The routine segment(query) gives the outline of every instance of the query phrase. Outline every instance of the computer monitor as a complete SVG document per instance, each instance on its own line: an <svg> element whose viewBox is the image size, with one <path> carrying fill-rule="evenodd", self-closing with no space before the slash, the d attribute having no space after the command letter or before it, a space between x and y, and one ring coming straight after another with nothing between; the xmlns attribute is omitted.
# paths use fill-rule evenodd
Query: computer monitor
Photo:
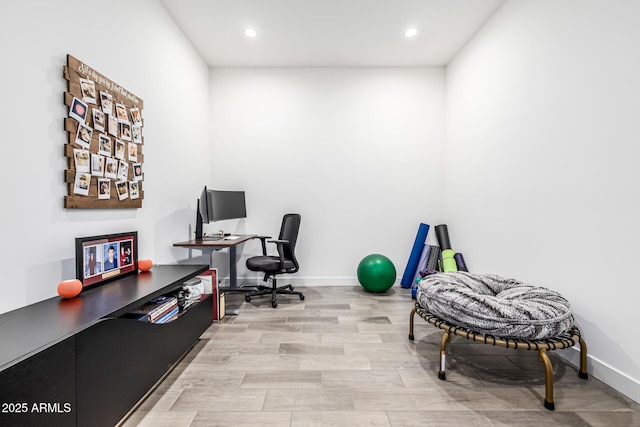
<svg viewBox="0 0 640 427"><path fill-rule="evenodd" d="M210 208L208 212L210 221L220 221L225 220L246 218L246 210L245 191L234 191L208 190L208 202Z"/></svg>
<svg viewBox="0 0 640 427"><path fill-rule="evenodd" d="M200 197L197 202L196 222L195 237L197 239L203 239L203 223L209 223L209 208L208 193L207 188L205 185L201 192Z"/></svg>
<svg viewBox="0 0 640 427"><path fill-rule="evenodd" d="M246 208L245 195L244 191L233 191L211 190L204 186L197 204L195 239L203 239L203 223L233 219L246 218Z"/></svg>

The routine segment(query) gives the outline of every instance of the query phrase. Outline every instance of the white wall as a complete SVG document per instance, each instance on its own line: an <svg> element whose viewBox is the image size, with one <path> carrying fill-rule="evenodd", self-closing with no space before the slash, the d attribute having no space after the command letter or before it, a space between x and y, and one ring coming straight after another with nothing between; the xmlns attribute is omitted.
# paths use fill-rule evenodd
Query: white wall
<svg viewBox="0 0 640 427"><path fill-rule="evenodd" d="M357 284L356 269L361 258L371 253L383 253L394 262L398 276L402 276L419 223L442 220L444 193L444 68L389 69L363 68L213 68L211 75L212 180L207 184L212 188L246 190L248 218L236 224L209 224L207 229L225 228L233 232L247 232L277 236L283 213L297 212L303 215L297 252L302 269L292 280L308 284ZM259 244L255 241L244 248L244 257L260 253ZM239 276L254 276L244 268L244 259L239 259Z"/></svg>
<svg viewBox="0 0 640 427"><path fill-rule="evenodd" d="M637 241L640 236L639 184L640 92L640 28L637 24L640 3L633 1L604 2L599 0L527 1L508 0L447 68L447 124L446 213L454 248L464 253L471 271L499 273L558 290L571 302L577 322L589 346L590 372L637 401L640 397L640 343L635 338L640 280L635 270L640 254ZM575 351L563 354L576 361Z"/></svg>
<svg viewBox="0 0 640 427"><path fill-rule="evenodd" d="M0 6L0 49L3 55L3 65L0 69L4 101L0 107L4 162L0 174L2 184L3 216L0 226L2 241L2 279L0 283L0 313L57 295L56 286L60 280L74 277L74 237L138 230L140 255L157 263L170 263L186 258L188 251L172 247L172 242L189 238L189 224L194 222L195 204L201 185L209 176L209 69L159 3L154 0L131 1L115 0L101 2L68 0L36 1L7 2ZM62 150L68 138L62 124L68 112L62 101L67 82L61 77L67 54L71 54L144 100L145 197L142 209L102 210L63 210L63 199L67 192L63 172L68 165Z"/></svg>

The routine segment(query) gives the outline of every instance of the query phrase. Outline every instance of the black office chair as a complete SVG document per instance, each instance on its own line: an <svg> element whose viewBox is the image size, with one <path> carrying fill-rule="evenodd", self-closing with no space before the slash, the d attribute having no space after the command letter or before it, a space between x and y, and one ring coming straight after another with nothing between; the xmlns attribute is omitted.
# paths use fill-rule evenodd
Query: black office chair
<svg viewBox="0 0 640 427"><path fill-rule="evenodd" d="M297 272L299 267L295 254L295 250L301 218L300 214L286 214L283 218L280 232L278 240L268 240L270 236L257 236L261 241L263 255L247 258L246 265L249 270L264 273L264 281L272 280L272 287L259 285L257 291L245 294L245 300L249 303L252 297L270 294L272 295L271 303L273 308L277 308L276 294L293 294L298 295L301 300L304 300L304 295L300 292L294 291L291 284L285 286L277 287L276 276L280 274L291 274ZM277 245L278 256L271 256L267 255L266 242L273 243Z"/></svg>

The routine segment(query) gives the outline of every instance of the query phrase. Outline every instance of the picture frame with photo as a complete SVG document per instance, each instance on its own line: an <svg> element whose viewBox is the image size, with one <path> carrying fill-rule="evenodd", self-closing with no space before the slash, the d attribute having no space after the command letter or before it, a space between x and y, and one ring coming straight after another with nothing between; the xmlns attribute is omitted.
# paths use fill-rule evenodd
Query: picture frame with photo
<svg viewBox="0 0 640 427"><path fill-rule="evenodd" d="M74 160L75 170L79 172L90 173L90 152L85 149L80 149L74 148Z"/></svg>
<svg viewBox="0 0 640 427"><path fill-rule="evenodd" d="M126 151L125 147L125 143L118 139L116 139L115 144L115 152L114 156L116 159L123 160L125 159L125 151Z"/></svg>
<svg viewBox="0 0 640 427"><path fill-rule="evenodd" d="M118 137L119 133L118 134L119 128L119 124L116 117L112 115L108 115L108 132L111 136Z"/></svg>
<svg viewBox="0 0 640 427"><path fill-rule="evenodd" d="M126 108L123 104L115 102L115 107L116 117L119 123L129 123L128 115L127 112Z"/></svg>
<svg viewBox="0 0 640 427"><path fill-rule="evenodd" d="M131 127L132 137L133 141L137 144L141 144L142 142L142 130L140 126L135 126L135 125Z"/></svg>
<svg viewBox="0 0 640 427"><path fill-rule="evenodd" d="M100 91L100 96L102 112L107 115L113 116L113 96L107 92L103 91Z"/></svg>
<svg viewBox="0 0 640 427"><path fill-rule="evenodd" d="M88 106L86 103L75 97L74 97L69 110L69 116L76 120L80 123L85 123L88 112Z"/></svg>
<svg viewBox="0 0 640 427"><path fill-rule="evenodd" d="M120 138L125 141L132 141L131 129L131 125L128 123L120 123Z"/></svg>
<svg viewBox="0 0 640 427"><path fill-rule="evenodd" d="M67 84L62 99L65 106L63 112L63 129L67 135L64 153L66 165L64 179L66 185L64 209L140 209L145 195L142 186L142 170L144 145L143 126L144 101L132 92L68 53L61 74ZM117 186L117 182L127 183Z"/></svg>
<svg viewBox="0 0 640 427"><path fill-rule="evenodd" d="M128 145L128 160L132 162L137 162L137 151L138 147L137 144L133 143L134 142L129 142Z"/></svg>
<svg viewBox="0 0 640 427"><path fill-rule="evenodd" d="M134 163L133 166L133 172L134 180L137 181L141 181L143 178L142 168L142 164L140 163Z"/></svg>
<svg viewBox="0 0 640 427"><path fill-rule="evenodd" d="M81 78L79 78L80 86L82 94L82 98L84 102L92 104L96 104L96 97L97 99L96 93L95 82L92 80Z"/></svg>
<svg viewBox="0 0 640 427"><path fill-rule="evenodd" d="M139 183L136 181L130 181L129 184L129 195L130 199L138 199L139 197Z"/></svg>
<svg viewBox="0 0 640 427"><path fill-rule="evenodd" d="M117 174L119 163L117 159L110 157L106 157L105 160L105 170L104 177L110 179L115 179L117 178Z"/></svg>
<svg viewBox="0 0 640 427"><path fill-rule="evenodd" d="M102 178L98 178L97 182L98 198L98 199L103 200L110 199L111 180L110 179Z"/></svg>
<svg viewBox="0 0 640 427"><path fill-rule="evenodd" d="M89 192L89 187L91 180L91 174L83 172L76 172L74 183L74 188L73 193L84 196L88 196Z"/></svg>
<svg viewBox="0 0 640 427"><path fill-rule="evenodd" d="M130 111L131 119L131 123L135 126L139 126L143 123L142 122L140 111L138 108L131 108Z"/></svg>
<svg viewBox="0 0 640 427"><path fill-rule="evenodd" d="M120 160L119 163L117 174L117 179L121 180L122 181L126 181L128 177L128 173L129 165L127 162Z"/></svg>
<svg viewBox="0 0 640 427"><path fill-rule="evenodd" d="M98 137L98 154L100 154L104 156L108 156L110 157L112 153L112 147L111 138L104 134L99 134Z"/></svg>
<svg viewBox="0 0 640 427"><path fill-rule="evenodd" d="M94 129L104 133L105 130L105 123L106 118L104 113L100 109L96 108L92 108L93 121L93 125Z"/></svg>
<svg viewBox="0 0 640 427"><path fill-rule="evenodd" d="M118 195L118 199L120 200L124 200L128 198L129 198L128 189L128 182L126 181L117 181L116 184L116 191Z"/></svg>
<svg viewBox="0 0 640 427"><path fill-rule="evenodd" d="M94 176L103 177L104 175L104 162L105 158L99 154L91 153L91 175Z"/></svg>
<svg viewBox="0 0 640 427"><path fill-rule="evenodd" d="M136 231L122 233L75 238L75 253L76 277L82 284L84 290L101 285L130 274L138 274L138 235Z"/></svg>
<svg viewBox="0 0 640 427"><path fill-rule="evenodd" d="M83 148L88 149L90 148L91 138L92 140L93 129L87 125L83 123L79 123L76 135L75 143L79 145Z"/></svg>

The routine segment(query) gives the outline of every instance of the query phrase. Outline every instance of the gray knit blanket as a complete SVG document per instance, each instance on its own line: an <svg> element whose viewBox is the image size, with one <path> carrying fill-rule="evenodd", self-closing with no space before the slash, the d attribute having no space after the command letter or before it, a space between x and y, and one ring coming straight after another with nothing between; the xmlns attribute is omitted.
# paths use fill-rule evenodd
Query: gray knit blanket
<svg viewBox="0 0 640 427"><path fill-rule="evenodd" d="M513 279L508 279L495 275L474 274L466 272L451 272L429 275L420 281L416 297L420 305L431 313L449 323L486 335L524 340L536 340L554 337L568 331L574 323L569 302L558 293L546 288L523 283Z"/></svg>

